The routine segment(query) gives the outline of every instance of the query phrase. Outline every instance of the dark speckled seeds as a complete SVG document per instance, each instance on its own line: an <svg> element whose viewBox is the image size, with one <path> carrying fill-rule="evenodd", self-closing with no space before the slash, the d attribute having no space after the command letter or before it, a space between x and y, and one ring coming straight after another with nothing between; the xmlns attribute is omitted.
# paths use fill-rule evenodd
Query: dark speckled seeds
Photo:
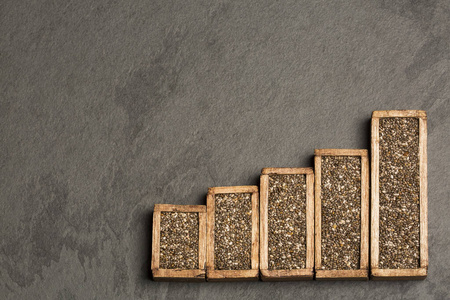
<svg viewBox="0 0 450 300"><path fill-rule="evenodd" d="M361 158L356 156L323 156L321 164L321 177L322 175L321 188L322 218L322 269L333 270L359 269L360 257L361 227Z"/></svg>
<svg viewBox="0 0 450 300"><path fill-rule="evenodd" d="M380 155L379 216L380 220L379 227L379 249L380 253L379 262L380 268L388 269L403 268L417 268L421 265L419 260L420 250L420 204L419 200L420 192L419 163L419 123L417 118L381 118L379 131L380 139Z"/></svg>
<svg viewBox="0 0 450 300"><path fill-rule="evenodd" d="M251 269L252 224L252 206L250 193L229 193L225 194L215 194L215 229L214 252L214 261L216 270L246 270Z"/></svg>
<svg viewBox="0 0 450 300"><path fill-rule="evenodd" d="M268 269L300 269L306 267L306 175L276 175L274 174L269 176L268 213Z"/></svg>
<svg viewBox="0 0 450 300"><path fill-rule="evenodd" d="M198 213L164 212L161 212L160 231L160 269L198 269L199 265L198 260L199 256L198 252L199 248L199 218Z"/></svg>

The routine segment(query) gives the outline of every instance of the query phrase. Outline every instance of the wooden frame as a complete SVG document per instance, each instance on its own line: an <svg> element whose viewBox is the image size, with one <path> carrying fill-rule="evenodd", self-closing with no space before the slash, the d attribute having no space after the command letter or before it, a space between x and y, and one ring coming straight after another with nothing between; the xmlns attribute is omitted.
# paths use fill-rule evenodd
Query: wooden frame
<svg viewBox="0 0 450 300"><path fill-rule="evenodd" d="M257 186L229 186L227 187L213 187L208 189L207 200L207 260L206 264L207 268L207 281L242 281L259 280L259 195ZM252 232L251 269L247 270L216 270L214 261L215 223L215 194L226 194L229 193L251 193L252 211Z"/></svg>
<svg viewBox="0 0 450 300"><path fill-rule="evenodd" d="M260 182L260 263L261 279L264 281L277 281L300 280L312 280L314 273L313 269L314 265L314 173L312 168L264 168L261 173ZM306 186L307 191L306 196L306 247L307 251L306 256L306 269L280 270L268 270L268 200L269 178L269 174L281 174L285 175L292 174L302 174L306 175Z"/></svg>
<svg viewBox="0 0 450 300"><path fill-rule="evenodd" d="M152 251L152 259L151 266L153 279L156 281L205 281L206 277L206 270L205 266L206 260L206 205L182 205L160 204L155 204L153 215L153 228ZM199 269L160 269L160 228L161 212L197 212L199 216Z"/></svg>
<svg viewBox="0 0 450 300"><path fill-rule="evenodd" d="M369 174L368 151L365 149L316 149L315 152L315 267L317 280L368 280L369 256ZM361 156L361 230L360 261L360 269L354 270L321 270L322 258L321 254L322 250L321 235L322 222L321 207L321 160L322 156Z"/></svg>
<svg viewBox="0 0 450 300"><path fill-rule="evenodd" d="M428 218L427 177L427 119L426 112L421 110L392 110L390 111L374 111L372 115L371 135L371 185L372 185L371 198L371 278L375 280L422 279L426 278L428 267ZM420 264L420 268L414 269L379 269L379 176L380 175L379 164L380 159L379 154L379 118L389 118L391 117L405 117L418 118L419 122L419 162L420 184Z"/></svg>

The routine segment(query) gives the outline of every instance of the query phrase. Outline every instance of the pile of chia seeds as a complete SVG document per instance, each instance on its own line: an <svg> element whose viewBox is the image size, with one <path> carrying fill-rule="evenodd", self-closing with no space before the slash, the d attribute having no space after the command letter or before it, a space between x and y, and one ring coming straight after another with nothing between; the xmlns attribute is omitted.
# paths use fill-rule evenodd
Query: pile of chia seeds
<svg viewBox="0 0 450 300"><path fill-rule="evenodd" d="M269 175L268 212L268 269L301 269L306 268L306 175L274 175Z"/></svg>
<svg viewBox="0 0 450 300"><path fill-rule="evenodd" d="M215 194L215 220L214 261L216 270L244 270L251 269L252 226L252 206L250 193L229 193L225 194Z"/></svg>
<svg viewBox="0 0 450 300"><path fill-rule="evenodd" d="M361 225L361 158L357 156L323 156L321 164L321 178L322 230L321 235L322 269L334 270L359 269L360 259Z"/></svg>
<svg viewBox="0 0 450 300"><path fill-rule="evenodd" d="M198 269L199 265L198 261L199 255L199 218L198 213L164 212L161 212L160 229L160 269Z"/></svg>
<svg viewBox="0 0 450 300"><path fill-rule="evenodd" d="M379 185L379 266L384 269L409 268L418 268L420 264L420 191L419 156L419 122L417 118L381 118L379 130L380 141L379 148L380 159L379 168L380 172Z"/></svg>

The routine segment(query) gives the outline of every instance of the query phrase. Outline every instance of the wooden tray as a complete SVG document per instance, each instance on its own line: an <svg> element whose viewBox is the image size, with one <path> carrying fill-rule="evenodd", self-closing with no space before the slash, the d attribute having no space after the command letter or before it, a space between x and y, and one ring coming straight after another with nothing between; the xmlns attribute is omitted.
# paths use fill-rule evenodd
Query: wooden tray
<svg viewBox="0 0 450 300"><path fill-rule="evenodd" d="M371 196L372 200L371 207L371 278L375 280L423 279L427 277L428 261L428 226L427 205L428 201L427 196L427 117L425 111L417 110L392 110L390 111L374 111L372 115L371 138L371 183L372 187ZM379 142L380 144L379 130L380 118L396 118L400 118L404 117L415 118L419 119L419 163L420 185L420 230L420 267L413 269L385 269L379 268L379 205L379 187L380 171L379 167L380 159L380 155Z"/></svg>
<svg viewBox="0 0 450 300"><path fill-rule="evenodd" d="M364 149L316 149L315 152L315 273L316 280L368 280L369 254L369 174L368 151ZM327 270L322 269L322 215L321 192L321 168L322 156L361 156L361 223L360 254L359 269Z"/></svg>
<svg viewBox="0 0 450 300"><path fill-rule="evenodd" d="M260 233L260 263L261 279L264 281L280 281L303 280L312 280L314 273L313 269L314 265L314 173L312 168L263 168L260 180ZM280 270L282 269L273 270L269 270L268 265L268 245L269 241L268 236L268 207L269 185L269 174L306 174L306 263L306 268L302 269Z"/></svg>
<svg viewBox="0 0 450 300"><path fill-rule="evenodd" d="M259 207L259 195L257 186L230 186L228 187L213 187L208 189L207 200L207 266L207 281L242 281L259 280ZM226 194L228 193L251 193L252 211L252 230L251 263L251 269L245 270L215 270L214 253L215 229L215 194Z"/></svg>
<svg viewBox="0 0 450 300"><path fill-rule="evenodd" d="M154 206L153 219L153 229L152 252L152 259L151 266L153 279L156 281L205 281L206 275L206 270L205 266L206 258L206 205L181 205L161 204L157 204ZM199 267L198 269L160 269L160 228L161 212L197 212L199 217Z"/></svg>

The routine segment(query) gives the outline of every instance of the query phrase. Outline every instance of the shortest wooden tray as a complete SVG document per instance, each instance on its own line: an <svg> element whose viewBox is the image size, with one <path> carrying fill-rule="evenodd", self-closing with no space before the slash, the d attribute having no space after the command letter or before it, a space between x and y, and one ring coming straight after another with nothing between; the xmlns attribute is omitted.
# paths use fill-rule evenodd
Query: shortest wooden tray
<svg viewBox="0 0 450 300"><path fill-rule="evenodd" d="M180 205L160 204L156 204L154 208L153 221L152 259L151 266L153 279L156 281L205 281L206 275L205 265L206 259L206 205ZM181 212L185 213L190 212L197 212L199 216L199 269L160 269L160 226L161 212Z"/></svg>
<svg viewBox="0 0 450 300"><path fill-rule="evenodd" d="M207 248L207 281L246 281L259 280L259 195L257 186L229 186L225 187L213 187L208 189L207 200L207 237L208 241ZM227 194L229 193L251 193L252 211L252 238L251 261L251 269L245 270L215 270L214 254L215 228L215 194Z"/></svg>
<svg viewBox="0 0 450 300"><path fill-rule="evenodd" d="M313 267L314 265L314 173L312 168L263 168L261 173L260 182L260 243L260 257L261 279L264 281L284 281L307 280L312 280L314 275ZM268 267L268 216L269 174L279 174L283 175L298 174L306 175L306 247L307 251L306 256L306 269L278 270L269 270Z"/></svg>

